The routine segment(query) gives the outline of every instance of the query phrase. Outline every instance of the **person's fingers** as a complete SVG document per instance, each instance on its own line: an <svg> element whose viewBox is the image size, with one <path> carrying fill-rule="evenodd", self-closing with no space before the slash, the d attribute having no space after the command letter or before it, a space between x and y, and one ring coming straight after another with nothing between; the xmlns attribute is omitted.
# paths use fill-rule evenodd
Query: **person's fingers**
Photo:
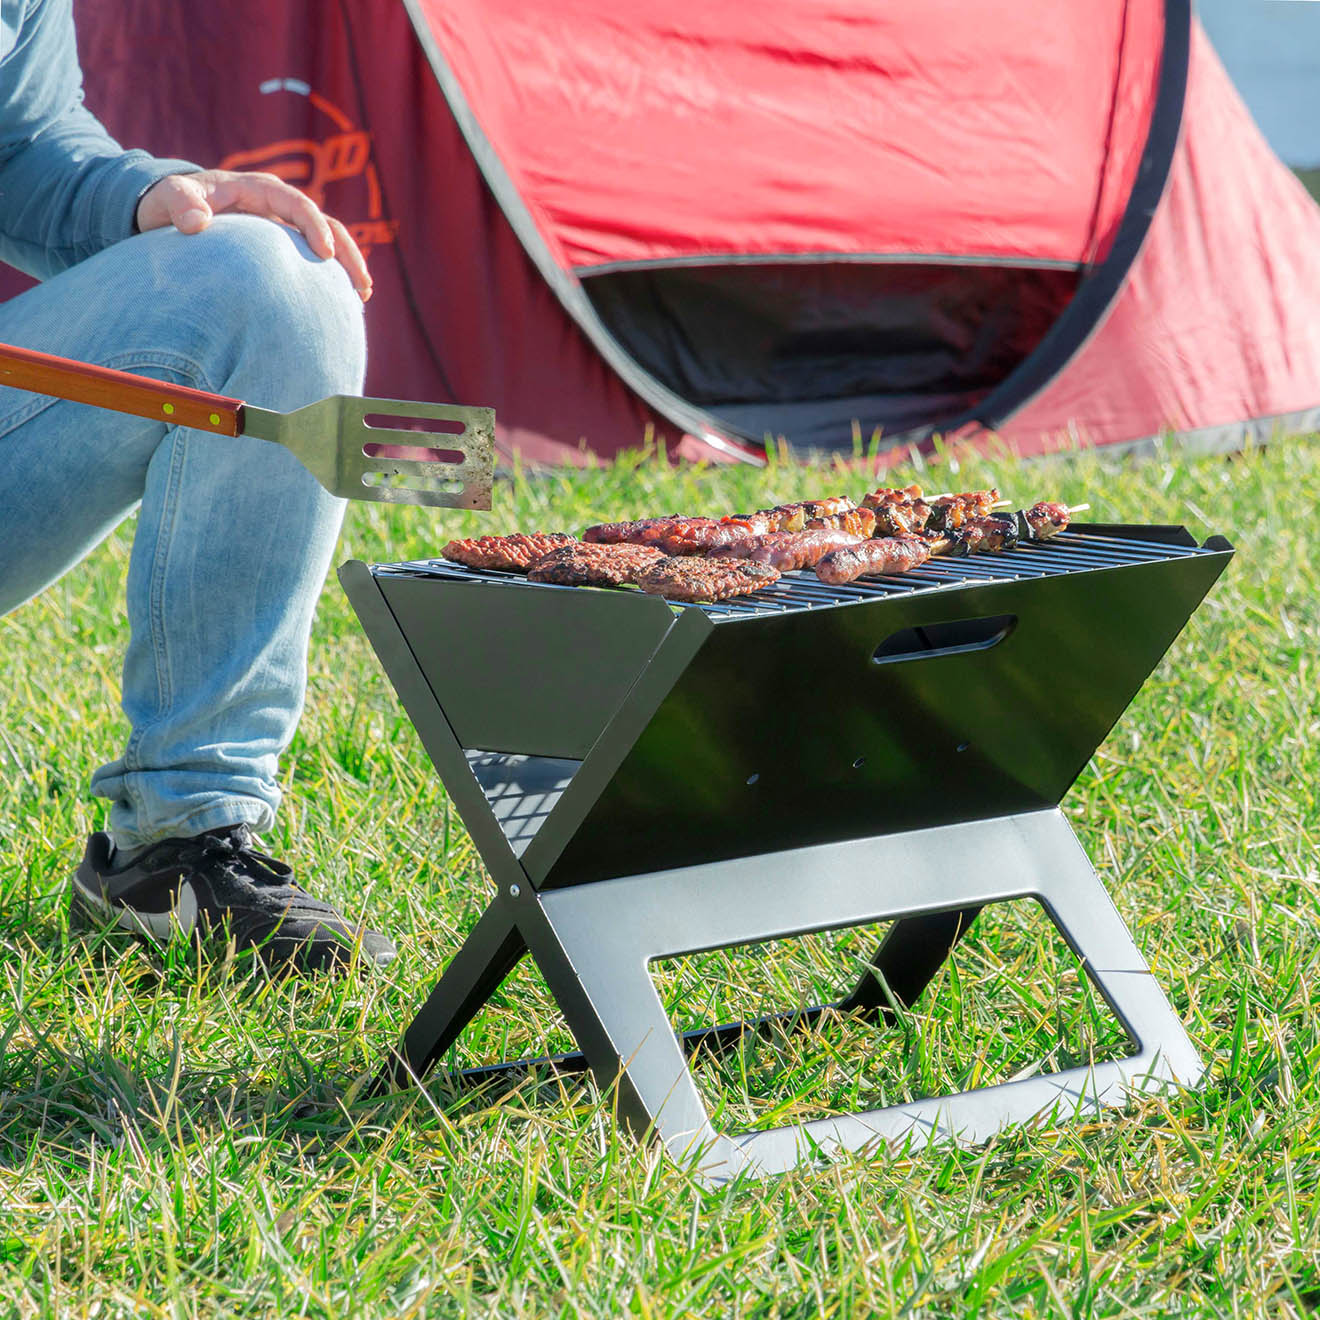
<svg viewBox="0 0 1320 1320"><path fill-rule="evenodd" d="M233 210L282 222L300 231L315 254L325 259L336 258L345 269L364 303L372 294L372 281L364 256L345 225L325 215L310 197L272 174L205 171L192 174L169 176L147 191L138 206L138 228L143 231L172 224L184 233L195 233L205 228L214 215Z"/></svg>
<svg viewBox="0 0 1320 1320"><path fill-rule="evenodd" d="M213 212L207 199L205 188L188 176L174 176L169 182L174 185L169 191L168 198L171 221L181 232L188 233L200 232L212 220Z"/></svg>
<svg viewBox="0 0 1320 1320"><path fill-rule="evenodd" d="M216 210L237 209L245 212L283 221L300 232L317 255L327 259L336 255L334 234L325 215L304 193L272 175L256 173L232 174L216 186L213 203Z"/></svg>
<svg viewBox="0 0 1320 1320"><path fill-rule="evenodd" d="M317 255L327 258L334 257L345 267L355 289L364 302L371 296L372 282L364 257L348 230L340 221L326 215L303 193L273 176L261 174L241 174L230 177L227 183L233 191L232 204L225 186L218 187L213 201L217 210L221 210L220 199L240 209L284 222L299 230Z"/></svg>
<svg viewBox="0 0 1320 1320"><path fill-rule="evenodd" d="M348 229L338 220L333 217L326 217L335 235L335 255L348 273L355 289L364 303L372 296L373 282L364 256Z"/></svg>
<svg viewBox="0 0 1320 1320"><path fill-rule="evenodd" d="M174 175L165 177L152 187L140 201L136 217L139 230L145 232L151 229L172 225L186 233L195 233L206 227L214 214L207 198L207 191L201 175Z"/></svg>

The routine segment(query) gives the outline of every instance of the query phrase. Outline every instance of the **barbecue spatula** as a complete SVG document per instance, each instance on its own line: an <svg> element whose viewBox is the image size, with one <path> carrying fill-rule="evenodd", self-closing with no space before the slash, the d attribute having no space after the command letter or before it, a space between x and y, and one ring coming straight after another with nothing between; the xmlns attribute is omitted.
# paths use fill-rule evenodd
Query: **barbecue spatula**
<svg viewBox="0 0 1320 1320"><path fill-rule="evenodd" d="M485 510L491 508L494 458L494 414L492 409L335 395L286 414L257 408L236 399L0 343L0 384L226 436L251 435L286 447L330 493L348 499ZM398 424L414 420L445 423L442 433L403 429Z"/></svg>

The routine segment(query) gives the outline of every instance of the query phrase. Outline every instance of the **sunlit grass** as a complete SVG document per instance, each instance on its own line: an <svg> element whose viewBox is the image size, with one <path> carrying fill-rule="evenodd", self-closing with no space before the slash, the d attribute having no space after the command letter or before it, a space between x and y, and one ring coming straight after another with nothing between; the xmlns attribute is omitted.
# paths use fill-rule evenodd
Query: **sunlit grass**
<svg viewBox="0 0 1320 1320"><path fill-rule="evenodd" d="M0 1315L696 1315L1300 1315L1320 1304L1320 1060L1317 663L1320 611L1312 522L1320 494L1320 448L1293 441L1232 459L1165 456L1131 465L1090 455L1035 466L981 458L898 475L941 489L995 482L1010 495L1090 502L1092 519L1176 523L1229 536L1240 553L1071 792L1065 810L1211 1070L1202 1088L1090 1120L1007 1133L983 1148L855 1158L762 1183L710 1190L619 1131L610 1103L585 1082L470 1094L446 1084L372 1103L357 1095L489 898L489 881L334 579L327 584L314 634L308 710L284 768L288 804L268 842L325 895L395 936L403 955L385 976L264 984L188 956L65 941L66 876L102 811L85 784L126 732L116 703L125 624L122 594L131 524L52 590L0 624ZM906 1021L886 1032L833 1021L819 1034L774 1034L698 1074L722 1124L733 1128L941 1091L1122 1050L1106 1012L1084 993L1072 956L1026 904L983 922ZM565 529L646 511L721 511L862 487L862 478L800 467L674 469L643 455L606 470L513 477L488 516L362 506L351 510L338 557L382 561L428 556L449 536L522 528ZM871 936L857 931L752 956L720 955L657 971L681 1025L818 1001L852 982ZM524 964L458 1044L459 1063L572 1047L538 975Z"/></svg>

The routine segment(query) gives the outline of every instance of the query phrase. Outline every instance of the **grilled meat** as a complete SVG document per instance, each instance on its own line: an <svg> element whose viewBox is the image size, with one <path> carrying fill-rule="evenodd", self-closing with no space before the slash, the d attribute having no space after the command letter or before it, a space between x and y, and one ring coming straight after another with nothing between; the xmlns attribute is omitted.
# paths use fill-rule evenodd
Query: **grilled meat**
<svg viewBox="0 0 1320 1320"><path fill-rule="evenodd" d="M837 513L809 519L806 523L806 530L837 529L865 537L871 537L876 530L877 518L874 509L854 507Z"/></svg>
<svg viewBox="0 0 1320 1320"><path fill-rule="evenodd" d="M802 502L800 506L791 505L780 507L789 508L801 507L807 520L829 517L857 507L853 500L846 496L836 496L820 500Z"/></svg>
<svg viewBox="0 0 1320 1320"><path fill-rule="evenodd" d="M445 558L475 569L499 569L524 573L537 561L556 548L575 543L574 538L564 533L539 533L519 533L503 536L485 536L474 539L455 540L448 543L441 552Z"/></svg>
<svg viewBox="0 0 1320 1320"><path fill-rule="evenodd" d="M936 497L929 500L930 510L926 526L928 530L956 529L969 519L987 517L1000 498L999 490L993 489L974 491Z"/></svg>
<svg viewBox="0 0 1320 1320"><path fill-rule="evenodd" d="M1027 510L1018 512L1015 516L1018 521L1019 533L1022 539L1041 541L1049 539L1067 528L1071 521L1071 510L1063 503L1040 501Z"/></svg>
<svg viewBox="0 0 1320 1320"><path fill-rule="evenodd" d="M822 528L797 532L775 532L746 538L711 552L711 558L750 560L767 564L782 573L810 567L826 554L861 542L867 538L856 533L834 528Z"/></svg>
<svg viewBox="0 0 1320 1320"><path fill-rule="evenodd" d="M896 574L909 571L930 557L930 548L925 540L916 536L874 538L827 554L814 567L821 581L831 585L843 585L862 576Z"/></svg>
<svg viewBox="0 0 1320 1320"><path fill-rule="evenodd" d="M757 510L750 514L739 514L727 516L720 520L722 526L726 526L745 536L761 535L780 530L788 530L779 526L781 520L778 509Z"/></svg>
<svg viewBox="0 0 1320 1320"><path fill-rule="evenodd" d="M903 488L880 488L867 494L862 500L862 507L877 508L884 504L899 503L910 503L922 499L923 491L919 485L913 484Z"/></svg>
<svg viewBox="0 0 1320 1320"><path fill-rule="evenodd" d="M574 542L553 550L535 563L528 573L529 580L572 586L618 586L635 581L638 573L664 557L663 552L655 547L624 543L604 544Z"/></svg>
<svg viewBox="0 0 1320 1320"><path fill-rule="evenodd" d="M648 544L662 536L679 524L694 521L686 515L670 515L665 516L596 525L586 528L582 538L584 542L610 544L625 543Z"/></svg>
<svg viewBox="0 0 1320 1320"><path fill-rule="evenodd" d="M747 560L725 559L702 559L691 557L669 557L658 561L638 574L635 582L644 591L678 601L717 601L748 594L763 588L778 580L780 573L768 565Z"/></svg>
<svg viewBox="0 0 1320 1320"><path fill-rule="evenodd" d="M876 516L875 536L890 537L914 534L925 529L931 514L931 506L922 499L922 489L915 484L904 488L881 488L865 495L861 507L872 510Z"/></svg>
<svg viewBox="0 0 1320 1320"><path fill-rule="evenodd" d="M692 518L679 521L647 543L656 545L670 556L705 555L741 539L747 534L736 524L704 518Z"/></svg>
<svg viewBox="0 0 1320 1320"><path fill-rule="evenodd" d="M955 557L972 553L995 552L1015 548L1019 539L1019 529L1016 517L1011 515L991 515L965 521L960 527L936 533L926 533L924 537L931 550L931 554Z"/></svg>

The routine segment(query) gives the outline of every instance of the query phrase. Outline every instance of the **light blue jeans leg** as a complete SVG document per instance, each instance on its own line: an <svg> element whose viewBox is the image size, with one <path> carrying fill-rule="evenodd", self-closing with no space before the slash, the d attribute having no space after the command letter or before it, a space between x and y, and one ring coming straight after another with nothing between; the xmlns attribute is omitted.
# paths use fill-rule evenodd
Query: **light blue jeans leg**
<svg viewBox="0 0 1320 1320"><path fill-rule="evenodd" d="M342 519L343 503L329 496L287 451L261 440L215 436L0 387L0 614L8 612L58 578L141 503L125 589L130 632L124 665L123 706L132 731L121 755L95 772L91 789L111 801L110 825L119 846L131 847L241 821L267 829L280 800L276 770L303 708L308 632ZM362 308L339 264L316 259L293 231L258 218L229 216L194 237L166 229L131 238L0 306L0 340L188 385L284 412L331 394L361 392L365 355Z"/></svg>

